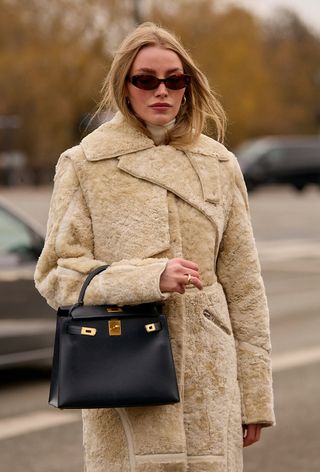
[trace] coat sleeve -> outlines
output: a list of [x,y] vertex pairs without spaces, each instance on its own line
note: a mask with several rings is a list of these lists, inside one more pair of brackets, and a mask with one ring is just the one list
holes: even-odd
[[44,247],[37,264],[35,272],[35,284],[37,289],[46,299],[49,305],[56,309],[58,306],[76,303],[82,285],[88,273],[97,267],[105,264],[111,264],[108,269],[95,277],[91,282],[86,292],[85,303],[90,304],[132,304],[145,303],[164,300],[170,294],[163,294],[160,290],[160,277],[166,266],[167,259],[154,258],[123,260],[114,262],[96,259],[94,255],[94,240],[90,215],[71,159],[62,153],[57,165],[47,227],[47,233]]
[[217,272],[218,278],[224,289],[228,305],[237,351],[238,379],[241,394],[242,408],[242,424],[259,423],[267,427],[275,424],[273,405],[272,374],[271,369],[271,348],[269,322],[269,315],[264,286],[250,219],[247,192],[240,168],[237,161],[234,157],[234,183],[233,198],[227,224],[224,233],[217,261]]

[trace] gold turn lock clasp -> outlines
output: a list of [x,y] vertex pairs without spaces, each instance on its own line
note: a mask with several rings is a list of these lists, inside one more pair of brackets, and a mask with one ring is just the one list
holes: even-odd
[[81,327],[81,335],[95,336],[96,334],[96,328],[85,327]]
[[108,321],[109,335],[112,336],[120,336],[121,334],[121,321],[118,319],[113,319]]
[[156,331],[156,327],[155,323],[151,323],[153,324],[149,324],[145,325],[145,328],[148,333]]

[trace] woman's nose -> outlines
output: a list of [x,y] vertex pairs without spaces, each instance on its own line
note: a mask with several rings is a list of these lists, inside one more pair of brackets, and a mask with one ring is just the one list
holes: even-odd
[[164,82],[160,83],[158,87],[155,91],[156,96],[166,96],[168,95],[168,91],[164,83],[162,83]]

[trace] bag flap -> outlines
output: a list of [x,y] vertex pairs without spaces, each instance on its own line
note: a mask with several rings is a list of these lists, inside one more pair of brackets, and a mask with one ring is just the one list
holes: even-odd
[[[153,316],[158,317],[162,312],[162,305],[157,304],[153,303],[144,304],[129,306],[122,306],[122,307],[111,305],[81,305],[79,306],[75,305],[69,308],[68,312],[68,316],[70,316],[74,319],[92,319],[103,318],[108,319],[116,317],[132,316],[139,317],[148,317]],[[59,316],[67,316],[63,314]]]

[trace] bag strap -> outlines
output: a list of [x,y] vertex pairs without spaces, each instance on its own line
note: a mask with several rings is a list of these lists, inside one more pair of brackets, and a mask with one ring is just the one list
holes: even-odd
[[86,290],[89,284],[94,277],[100,273],[105,270],[110,266],[108,265],[104,265],[99,267],[98,267],[89,273],[82,286],[79,296],[77,306],[82,305],[83,305],[84,301],[84,298]]

